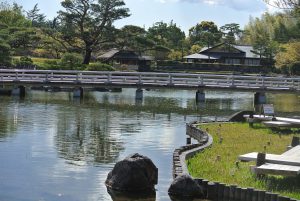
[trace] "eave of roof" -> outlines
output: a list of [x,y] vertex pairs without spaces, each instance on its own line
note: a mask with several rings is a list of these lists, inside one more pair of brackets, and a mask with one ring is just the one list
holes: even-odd
[[214,56],[209,56],[202,54],[197,53],[183,57],[186,59],[220,59]]

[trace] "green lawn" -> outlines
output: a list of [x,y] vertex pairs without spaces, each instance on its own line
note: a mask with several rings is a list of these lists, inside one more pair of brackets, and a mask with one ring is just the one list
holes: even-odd
[[[239,155],[251,152],[263,152],[265,149],[267,153],[280,154],[286,151],[286,147],[290,144],[293,136],[295,135],[299,136],[300,132],[296,131],[286,134],[288,132],[274,133],[269,129],[256,124],[254,128],[250,128],[247,123],[225,123],[219,124],[214,123],[210,124],[200,124],[201,129],[207,130],[214,138],[214,142],[212,147],[199,154],[187,161],[189,171],[194,178],[204,178],[213,181],[217,181],[228,184],[235,184],[242,187],[252,187],[258,189],[262,189],[295,198],[300,199],[300,177],[267,176],[263,179],[257,179],[254,174],[251,173],[249,167],[253,162],[249,163],[237,162],[237,158]],[[221,138],[222,143],[219,142]]]

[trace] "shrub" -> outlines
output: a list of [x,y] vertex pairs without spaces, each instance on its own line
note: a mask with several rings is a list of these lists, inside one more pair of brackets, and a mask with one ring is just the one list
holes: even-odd
[[16,68],[30,68],[34,67],[34,66],[33,62],[31,58],[27,56],[23,56],[21,57],[18,59],[19,58],[14,58],[13,60],[13,64],[14,64]]
[[54,59],[48,59],[44,60],[40,60],[36,62],[34,62],[38,69],[41,70],[61,70],[61,66],[59,61]]
[[115,69],[111,66],[107,64],[99,63],[90,63],[90,64],[86,66],[85,70],[88,71],[115,71]]
[[0,41],[0,65],[9,66],[11,65],[11,58],[10,53],[11,47],[6,43],[1,40]]
[[64,69],[74,70],[78,70],[82,68],[83,66],[82,64],[83,60],[81,55],[80,54],[72,53],[66,53],[62,56],[61,60],[61,64]]

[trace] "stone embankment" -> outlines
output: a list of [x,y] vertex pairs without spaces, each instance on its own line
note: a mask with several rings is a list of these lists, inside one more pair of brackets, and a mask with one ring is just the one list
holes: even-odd
[[[202,178],[193,179],[202,187],[205,196],[207,199],[215,201],[298,201],[294,199],[276,194],[277,193],[268,192],[263,190],[259,190],[251,188],[245,188],[239,187],[235,185],[229,185],[222,183],[209,181]],[[192,157],[196,154],[211,146],[213,142],[212,138],[207,132],[197,128],[198,122],[193,122],[186,125],[187,145],[174,150],[173,157],[173,178],[184,175],[189,174],[186,163],[186,159],[187,160]],[[195,144],[191,144],[191,138],[193,138],[199,143]],[[200,122],[203,123],[208,123],[206,122]]]

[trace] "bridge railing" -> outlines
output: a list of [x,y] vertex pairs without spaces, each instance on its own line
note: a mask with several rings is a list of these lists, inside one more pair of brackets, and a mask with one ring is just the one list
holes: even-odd
[[230,75],[200,74],[172,73],[135,72],[120,72],[116,71],[112,72],[106,71],[72,71],[50,70],[22,70],[0,69],[0,82],[3,83],[19,82],[30,83],[71,83],[94,84],[101,84],[105,83],[129,85],[145,85],[143,86],[152,85],[165,85],[183,87],[198,87],[202,86],[221,87],[259,88],[281,89],[300,90],[300,77],[279,77],[251,76]]

